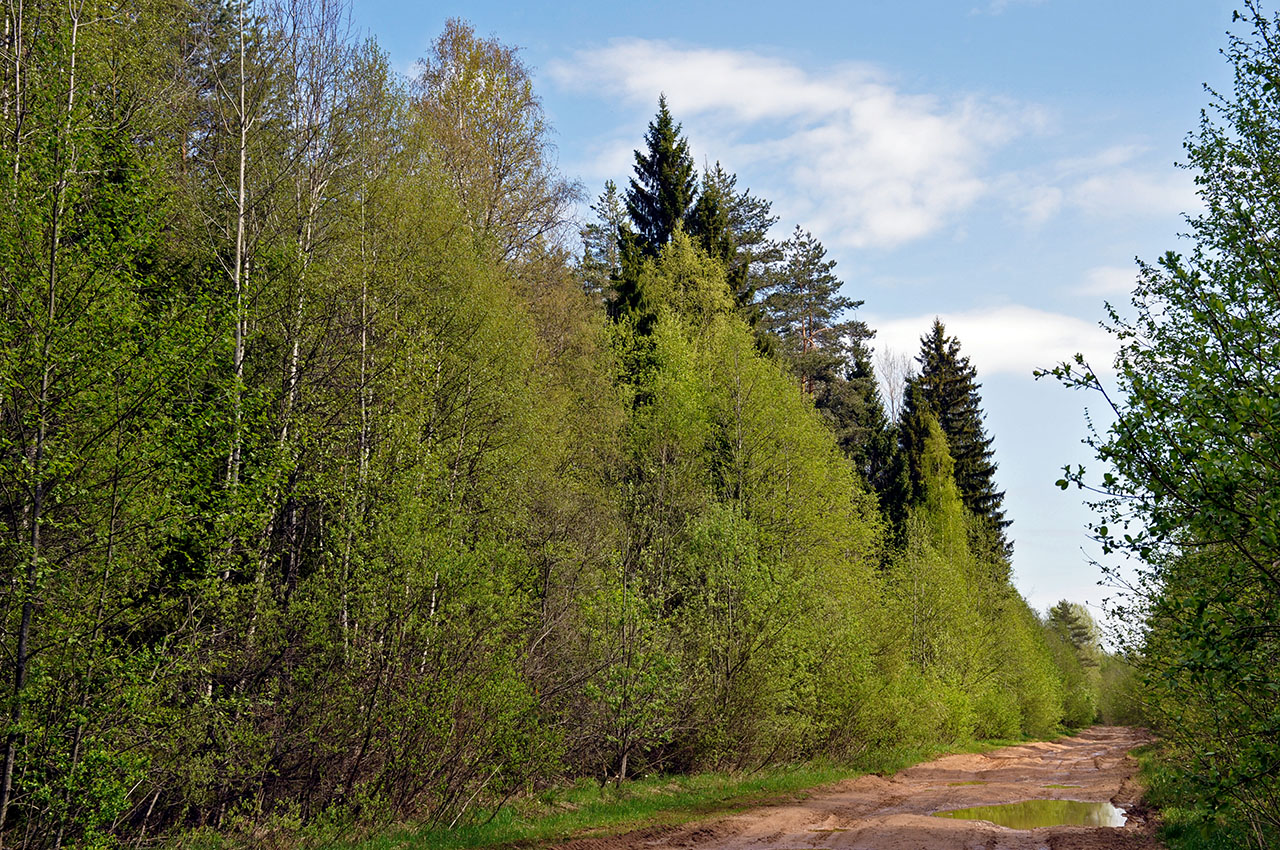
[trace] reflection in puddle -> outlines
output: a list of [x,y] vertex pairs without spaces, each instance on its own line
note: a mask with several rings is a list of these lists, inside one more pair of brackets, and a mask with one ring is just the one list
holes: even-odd
[[1029,800],[1005,805],[981,806],[934,813],[935,816],[970,820],[981,820],[1015,829],[1031,829],[1048,826],[1067,825],[1116,827],[1124,826],[1126,820],[1124,811],[1107,802],[1085,802],[1069,800]]

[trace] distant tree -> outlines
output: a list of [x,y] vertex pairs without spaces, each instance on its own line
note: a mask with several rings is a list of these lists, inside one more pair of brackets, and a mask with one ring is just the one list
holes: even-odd
[[863,303],[840,295],[842,282],[834,273],[835,261],[826,258],[826,249],[812,234],[797,227],[792,237],[784,246],[785,262],[776,268],[768,283],[767,292],[762,303],[765,327],[780,339],[780,353],[796,375],[804,392],[814,394],[817,376],[842,368],[847,362],[853,340],[867,338],[871,334],[863,322],[842,319],[843,314]]
[[646,152],[635,151],[635,176],[630,181],[625,200],[626,210],[635,229],[637,245],[645,256],[656,257],[659,251],[671,238],[677,226],[683,223],[695,204],[697,193],[695,170],[687,140],[680,135],[681,125],[674,122],[663,94],[659,99],[659,111],[650,123],[645,138]]
[[591,208],[597,218],[592,222],[583,226],[580,232],[584,252],[578,264],[578,274],[585,292],[595,298],[602,298],[619,274],[621,260],[619,242],[626,219],[625,207],[614,181],[610,180],[605,183],[605,189]]
[[921,338],[921,349],[916,361],[920,364],[920,373],[910,381],[919,392],[908,393],[904,406],[904,417],[913,406],[925,403],[937,418],[947,438],[955,464],[955,478],[965,505],[973,513],[987,522],[1001,545],[1008,547],[1003,530],[1009,526],[1002,508],[1004,493],[996,489],[994,478],[996,467],[991,438],[986,435],[976,373],[967,356],[961,355],[959,340],[946,334],[942,321],[936,318],[931,331]]
[[737,177],[717,163],[703,172],[701,192],[687,219],[686,227],[708,253],[720,259],[726,268],[726,276],[740,316],[755,330],[758,348],[770,352],[770,338],[762,323],[763,307],[757,300],[757,292],[767,284],[767,279],[774,266],[783,259],[783,244],[769,238],[769,231],[778,219],[771,213],[771,202],[751,195],[749,190],[737,191]]
[[[815,379],[815,400],[817,408],[833,431],[836,440],[865,483],[879,492],[885,486],[894,448],[894,436],[882,402],[864,336],[850,336],[847,360],[838,366],[817,375]],[[865,329],[864,322],[851,323]]]
[[1081,665],[1087,668],[1097,668],[1101,665],[1102,653],[1098,625],[1083,605],[1062,600],[1048,611],[1048,626],[1057,632],[1074,646]]
[[451,18],[418,67],[417,104],[429,141],[429,157],[450,184],[478,237],[491,240],[502,257],[510,260],[528,251],[537,241],[553,234],[566,222],[571,206],[579,198],[579,187],[563,178],[555,167],[549,128],[527,67],[520,61],[517,50],[494,39],[479,39],[470,23]]
[[907,353],[895,350],[887,346],[878,346],[875,353],[875,367],[885,391],[884,398],[888,418],[894,422],[898,421],[905,399],[905,392],[909,380],[915,373],[912,359]]
[[863,303],[839,294],[843,283],[834,273],[835,261],[826,258],[826,250],[812,234],[797,227],[791,239],[781,246],[782,264],[775,263],[764,283],[765,296],[760,303],[762,328],[777,339],[778,351],[799,380],[801,388],[809,394],[864,481],[870,483],[882,476],[893,448],[867,344],[874,334],[863,321],[844,317]]

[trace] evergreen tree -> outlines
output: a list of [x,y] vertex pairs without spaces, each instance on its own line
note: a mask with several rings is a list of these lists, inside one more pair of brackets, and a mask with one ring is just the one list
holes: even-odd
[[765,327],[780,339],[782,353],[806,392],[814,394],[816,376],[839,368],[847,360],[851,338],[864,338],[870,333],[862,322],[839,320],[845,312],[860,306],[861,302],[839,295],[842,281],[834,275],[835,260],[826,259],[826,249],[812,234],[797,227],[792,237],[784,246],[785,263],[775,271],[763,302]]
[[832,430],[838,444],[852,463],[865,483],[878,492],[884,489],[893,452],[893,434],[882,403],[866,340],[872,334],[862,322],[852,322],[866,334],[850,336],[848,357],[845,363],[818,374],[815,379],[815,400],[817,408]]
[[[925,403],[938,420],[947,438],[955,464],[955,477],[965,506],[990,526],[999,544],[1008,549],[1003,530],[1009,526],[1002,508],[1004,493],[996,489],[994,476],[997,466],[993,459],[992,439],[985,432],[976,372],[966,356],[961,355],[959,340],[947,335],[941,321],[936,318],[930,333],[921,338],[921,351],[917,358],[921,368],[920,374],[911,380],[914,391],[907,394],[904,422],[910,421],[914,408]],[[904,449],[910,441],[907,425],[904,429]]]
[[783,245],[768,238],[768,232],[778,219],[772,214],[770,201],[752,196],[748,190],[737,191],[737,177],[717,163],[703,173],[701,193],[687,219],[686,228],[711,255],[721,259],[726,268],[727,279],[740,314],[757,332],[758,345],[764,350],[767,337],[760,325],[764,310],[756,300],[757,291],[767,283],[766,279],[772,266],[783,259]]
[[582,227],[580,234],[583,246],[583,254],[577,268],[580,281],[585,292],[595,300],[600,299],[618,275],[621,263],[619,241],[627,214],[615,182],[610,180],[605,183],[605,188],[591,209],[596,215],[595,221]]
[[[689,153],[687,140],[680,136],[680,125],[674,122],[663,95],[659,100],[659,109],[646,134],[646,153],[635,150],[635,177],[631,178],[625,197],[625,209],[629,222],[623,222],[617,231],[617,264],[614,279],[614,295],[608,302],[609,313],[614,320],[631,315],[641,335],[647,334],[653,323],[656,306],[643,290],[643,268],[645,260],[655,260],[692,210],[696,195],[693,161]],[[704,210],[701,217],[710,218],[710,210]]]
[[780,249],[786,263],[774,268],[761,305],[763,327],[779,339],[781,354],[834,433],[842,449],[869,485],[882,477],[887,467],[892,447],[867,344],[874,334],[863,321],[841,318],[862,303],[838,294],[843,283],[834,274],[835,261],[826,259],[826,250],[811,233],[798,229]]
[[678,224],[683,223],[695,202],[697,192],[694,164],[689,152],[688,141],[680,135],[681,126],[673,121],[664,95],[659,98],[659,111],[649,126],[645,137],[647,152],[635,151],[635,176],[630,181],[625,200],[626,210],[635,228],[638,244],[643,254],[655,258],[661,248],[669,241]]

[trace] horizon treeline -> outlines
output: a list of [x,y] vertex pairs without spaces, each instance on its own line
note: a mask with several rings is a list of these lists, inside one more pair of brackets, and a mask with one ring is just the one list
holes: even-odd
[[755,767],[816,756],[853,761],[869,753],[969,740],[1051,734],[1098,717],[1103,658],[1089,613],[1065,602],[1040,618],[1011,585],[1008,533],[974,370],[939,321],[924,334],[916,369],[898,363],[887,411],[872,368],[872,330],[857,320],[818,238],[802,228],[776,242],[770,206],[718,165],[699,174],[664,100],[639,148],[629,187],[607,186],[581,232],[572,217],[584,192],[556,170],[545,116],[516,50],[450,20],[411,80],[401,79],[374,43],[354,40],[340,5],[317,0],[279,2],[30,0],[7,6],[0,95],[0,520],[0,666],[4,720],[0,836],[11,847],[139,845],[189,829],[406,819],[447,826],[562,778]]

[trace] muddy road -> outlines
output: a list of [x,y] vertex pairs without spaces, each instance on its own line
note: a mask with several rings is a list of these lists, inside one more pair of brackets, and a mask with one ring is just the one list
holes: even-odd
[[[1155,850],[1161,847],[1140,803],[1140,790],[1133,780],[1138,764],[1127,752],[1150,739],[1142,731],[1123,727],[1095,727],[1076,736],[1049,742],[1014,746],[979,755],[952,755],[910,768],[891,777],[865,776],[822,789],[802,801],[751,810],[743,813],[679,827],[656,828],[619,836],[575,840],[564,846],[570,850],[675,850],[680,847],[710,850],[800,850],[804,848],[832,848],[836,850],[1084,850]],[[1017,830],[982,821],[932,817],[938,811],[1038,799],[1110,802],[1126,811],[1127,823],[1122,827],[1054,826]]]

